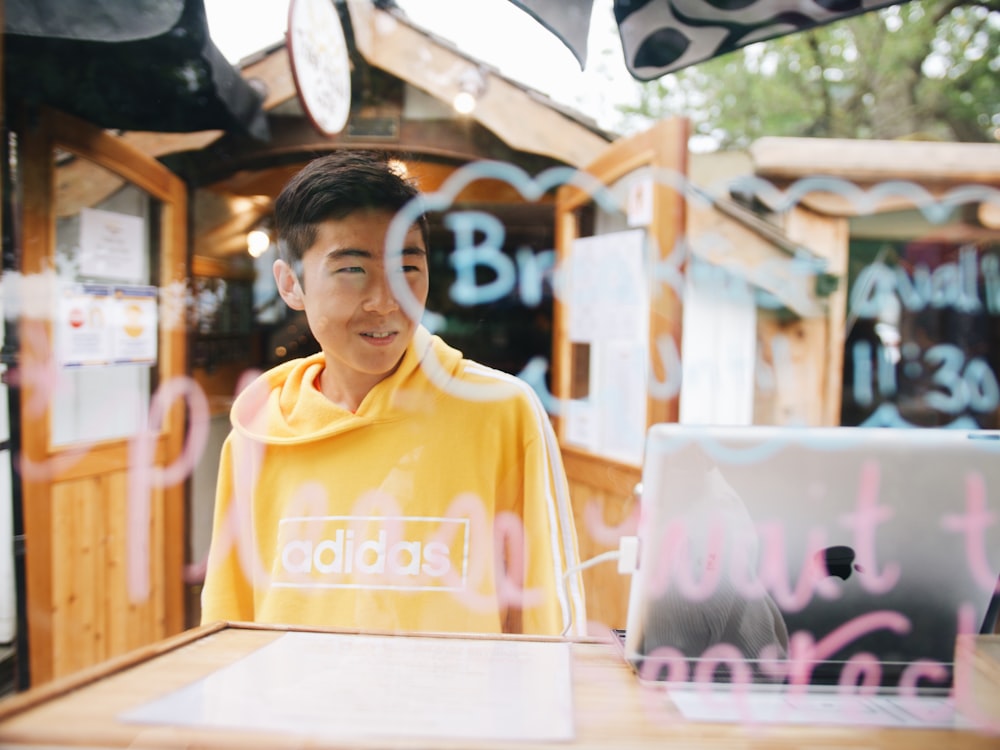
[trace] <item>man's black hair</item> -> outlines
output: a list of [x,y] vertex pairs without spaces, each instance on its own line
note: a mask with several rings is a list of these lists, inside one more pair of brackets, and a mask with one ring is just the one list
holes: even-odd
[[[418,188],[398,171],[390,154],[376,151],[338,150],[312,161],[288,182],[275,201],[274,212],[280,257],[294,269],[299,270],[303,254],[315,243],[318,223],[331,219],[341,219],[359,210],[373,208],[396,212],[420,194]],[[427,248],[429,231],[426,217],[422,213],[417,221]]]

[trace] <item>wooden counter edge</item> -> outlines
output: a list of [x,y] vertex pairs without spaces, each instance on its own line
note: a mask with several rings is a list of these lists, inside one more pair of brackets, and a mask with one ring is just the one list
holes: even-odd
[[225,623],[227,627],[252,630],[263,630],[277,632],[305,632],[348,635],[389,636],[405,637],[468,640],[483,640],[526,641],[577,644],[614,644],[610,633],[606,636],[585,635],[577,636],[546,635],[538,634],[416,631],[396,630],[383,630],[364,628],[352,628],[262,623],[247,621]]
[[79,689],[118,672],[155,657],[186,645],[213,633],[226,629],[231,624],[221,621],[187,630],[152,644],[136,649],[36,687],[31,688],[19,694],[0,700],[0,722],[45,702]]
[[192,643],[209,635],[228,629],[239,629],[278,632],[311,632],[356,635],[404,636],[472,640],[502,640],[557,642],[573,644],[610,644],[607,639],[588,636],[570,638],[558,636],[504,634],[440,633],[420,633],[298,626],[245,622],[219,621],[189,629],[163,640],[134,650],[13,696],[0,700],[0,722],[55,698],[62,696],[141,663]]

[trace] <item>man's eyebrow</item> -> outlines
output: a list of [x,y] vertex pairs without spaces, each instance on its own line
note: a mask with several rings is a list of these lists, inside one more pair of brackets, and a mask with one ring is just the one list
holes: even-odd
[[[328,252],[325,257],[325,261],[335,261],[347,258],[362,258],[371,259],[375,257],[373,252],[365,249],[357,248],[337,248]],[[427,256],[427,251],[423,248],[415,245],[403,247],[399,254],[406,256]]]
[[338,248],[328,252],[325,257],[326,260],[336,260],[347,257],[373,258],[373,254],[367,250],[355,248]]

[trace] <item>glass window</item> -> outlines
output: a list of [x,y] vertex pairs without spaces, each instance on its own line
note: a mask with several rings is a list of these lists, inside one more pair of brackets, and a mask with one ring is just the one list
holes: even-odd
[[154,381],[157,338],[157,301],[152,259],[159,229],[159,203],[143,190],[125,182],[106,169],[60,150],[55,156],[61,167],[73,163],[77,180],[56,191],[56,229],[55,270],[57,289],[53,331],[57,383],[51,398],[51,445],[58,446],[128,437],[136,433],[147,414]]

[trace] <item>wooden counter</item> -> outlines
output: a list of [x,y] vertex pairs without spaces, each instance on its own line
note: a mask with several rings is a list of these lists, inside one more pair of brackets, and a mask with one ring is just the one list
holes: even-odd
[[[574,738],[571,742],[441,741],[424,738],[354,739],[342,745],[300,734],[127,723],[118,718],[121,714],[195,682],[277,641],[287,630],[240,624],[222,624],[196,629],[76,675],[0,701],[0,747],[217,748],[361,747],[522,748],[527,747],[634,748],[657,747],[690,748],[897,748],[901,750],[999,748],[1000,735],[976,731],[882,728],[714,724],[685,722],[660,689],[641,687],[611,643],[591,641],[570,644]],[[461,641],[491,641],[481,638]]]

